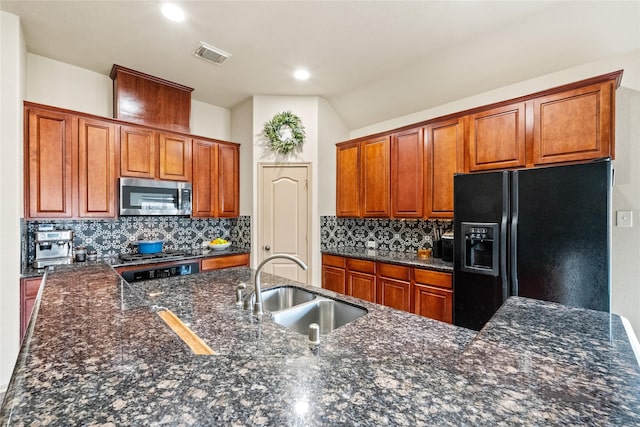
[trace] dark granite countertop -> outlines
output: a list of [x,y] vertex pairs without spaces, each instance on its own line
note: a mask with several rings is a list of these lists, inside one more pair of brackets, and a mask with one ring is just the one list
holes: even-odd
[[[480,333],[315,288],[314,292],[364,306],[368,314],[324,336],[318,350],[309,348],[307,337],[275,324],[268,316],[260,322],[234,305],[235,285],[252,281],[252,269],[235,268],[128,285],[106,264],[62,267],[47,275],[0,413],[0,425],[364,425],[589,425],[640,426],[640,369],[619,316],[521,298],[510,298]],[[168,307],[217,352],[212,356],[194,356],[152,310],[153,305]],[[289,283],[301,287],[305,285],[264,274],[265,288]]]
[[[251,251],[248,249],[232,246],[223,250],[215,250],[207,248],[197,250],[185,251],[183,255],[170,258],[137,260],[131,261],[123,261],[116,256],[112,257],[101,257],[98,262],[85,262],[88,264],[106,263],[115,268],[119,267],[145,265],[169,262],[176,262],[185,261],[203,258],[210,258],[243,254],[250,254]],[[21,274],[22,278],[36,277],[44,274],[45,269],[36,269],[28,266]],[[54,271],[59,266],[53,266]],[[77,263],[82,265],[85,263]]]
[[445,272],[453,272],[453,262],[444,261],[440,258],[419,258],[416,253],[407,253],[368,249],[348,248],[338,248],[336,249],[326,249],[321,252],[324,254],[335,255],[345,257],[369,260],[420,268],[435,270]]

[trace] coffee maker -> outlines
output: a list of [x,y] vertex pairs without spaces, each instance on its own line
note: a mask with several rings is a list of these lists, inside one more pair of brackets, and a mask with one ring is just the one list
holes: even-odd
[[73,238],[73,231],[69,230],[51,230],[47,231],[39,230],[35,232],[35,242],[36,256],[32,266],[37,269],[41,269],[51,265],[68,264],[73,262],[72,246]]

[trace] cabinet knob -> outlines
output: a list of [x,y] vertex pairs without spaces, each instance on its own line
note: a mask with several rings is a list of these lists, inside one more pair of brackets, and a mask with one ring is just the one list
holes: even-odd
[[267,245],[263,248],[267,251],[271,251],[269,250],[271,249],[269,245]]

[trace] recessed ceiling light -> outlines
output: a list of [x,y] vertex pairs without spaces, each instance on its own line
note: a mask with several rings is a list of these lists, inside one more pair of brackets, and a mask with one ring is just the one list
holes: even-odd
[[310,74],[307,70],[301,69],[299,69],[295,71],[294,76],[296,79],[301,80],[305,80],[309,79],[310,75]]
[[184,13],[181,8],[173,4],[166,4],[162,6],[161,10],[164,16],[169,19],[173,21],[179,22],[184,21],[185,17]]

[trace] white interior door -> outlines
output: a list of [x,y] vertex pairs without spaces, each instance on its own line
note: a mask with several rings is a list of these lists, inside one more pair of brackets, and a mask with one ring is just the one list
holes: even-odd
[[[308,164],[279,165],[261,164],[261,182],[259,232],[259,249],[260,261],[271,255],[278,253],[283,253],[297,256],[309,266],[309,243],[308,238],[310,234],[309,205],[310,207],[309,184],[310,169]],[[272,261],[265,267],[264,271],[308,284],[309,271],[303,270],[294,263],[284,259],[277,259]]]

